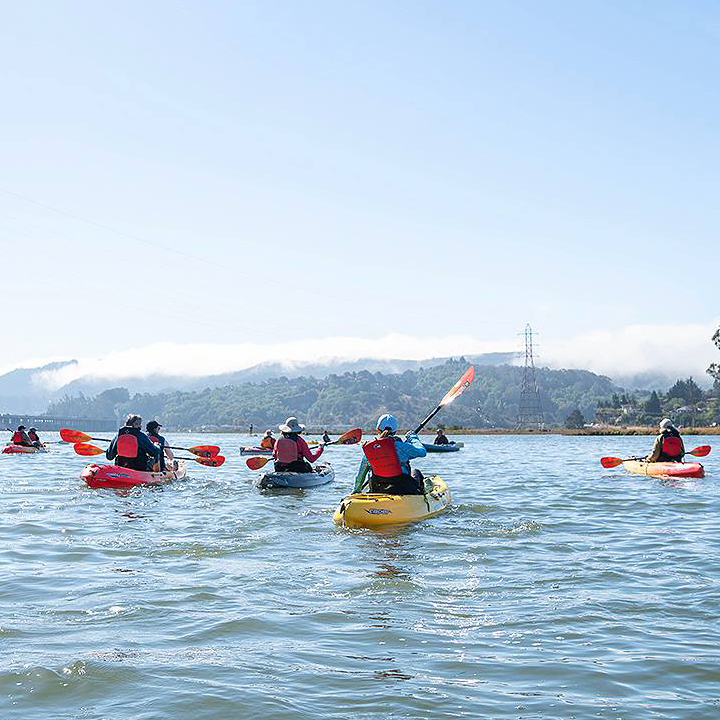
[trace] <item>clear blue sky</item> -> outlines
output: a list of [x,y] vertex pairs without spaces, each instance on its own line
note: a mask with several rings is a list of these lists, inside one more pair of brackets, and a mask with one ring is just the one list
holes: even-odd
[[[3,24],[0,135],[0,237],[5,259],[0,290],[7,319],[25,298],[45,322],[16,332],[3,364],[31,357],[95,355],[160,339],[230,343],[347,335],[373,337],[400,331],[413,335],[467,333],[488,340],[514,336],[529,320],[549,339],[638,323],[710,323],[718,317],[718,226],[720,4],[713,2],[403,2],[346,1],[308,2],[24,2],[0,2]],[[127,329],[120,312],[134,314],[137,329]],[[78,217],[138,238],[125,237]]]

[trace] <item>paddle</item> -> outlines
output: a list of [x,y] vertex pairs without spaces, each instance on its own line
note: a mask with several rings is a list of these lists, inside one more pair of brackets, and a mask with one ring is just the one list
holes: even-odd
[[446,394],[435,409],[425,418],[415,430],[414,433],[418,434],[425,426],[439,411],[443,407],[452,402],[464,392],[471,383],[474,377],[474,366],[470,366],[463,375]]
[[[607,456],[609,457],[603,457],[599,460],[604,468],[608,469],[616,467],[627,461],[644,460],[644,457],[635,457],[623,459]],[[707,456],[711,450],[711,446],[705,444],[685,453],[685,454],[701,457]]]
[[[209,457],[178,457],[174,459],[191,460],[208,467],[218,467],[224,464],[225,458],[219,455]],[[76,453],[83,456],[92,456],[104,454],[104,450],[88,443],[77,443],[73,446]]]
[[[338,444],[341,445],[346,445],[359,443],[362,437],[362,430],[359,428],[355,428],[345,433],[335,440],[325,444],[325,446]],[[252,470],[257,470],[263,467],[274,458],[270,457],[260,457],[257,456],[246,459],[246,463],[247,467]]]
[[[79,431],[63,428],[60,432],[62,439],[69,443],[86,443],[91,440],[106,442],[113,442],[109,439],[94,437]],[[164,446],[172,449],[185,450],[201,457],[210,457],[218,455],[221,449],[217,446],[207,445],[188,447]]]

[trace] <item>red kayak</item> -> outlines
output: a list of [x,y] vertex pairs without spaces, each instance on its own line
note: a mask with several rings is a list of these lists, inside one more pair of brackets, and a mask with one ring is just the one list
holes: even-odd
[[18,444],[8,443],[2,450],[2,454],[25,454],[44,453],[48,452],[47,448],[44,445],[40,447],[19,445]]
[[704,477],[704,468],[702,464],[694,462],[651,462],[628,460],[623,463],[627,471],[634,474],[683,478],[700,478]]
[[175,461],[175,469],[167,469],[162,472],[148,472],[125,468],[114,465],[102,465],[92,464],[85,467],[81,473],[81,477],[91,488],[130,488],[145,485],[160,485],[186,477],[186,467],[184,461]]

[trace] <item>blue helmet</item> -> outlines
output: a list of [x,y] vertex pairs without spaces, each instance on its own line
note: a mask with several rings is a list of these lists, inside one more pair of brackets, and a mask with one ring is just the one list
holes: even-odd
[[387,429],[394,433],[398,428],[398,422],[396,418],[392,415],[388,414],[382,414],[378,419],[376,426],[377,429],[381,431]]

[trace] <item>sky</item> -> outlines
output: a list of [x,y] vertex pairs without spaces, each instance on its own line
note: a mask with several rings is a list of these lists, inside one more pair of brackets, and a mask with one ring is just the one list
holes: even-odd
[[5,326],[1,369],[57,358],[109,359],[139,367],[159,364],[196,373],[226,363],[242,366],[249,357],[290,359],[367,354],[401,357],[517,348],[526,322],[539,332],[539,360],[600,370],[675,365],[679,372],[700,371],[717,353],[709,339],[718,322],[718,221],[720,5],[715,2],[394,1],[124,2],[0,2],[4,29],[0,52],[0,241],[5,259],[0,294],[7,317],[31,319]]

